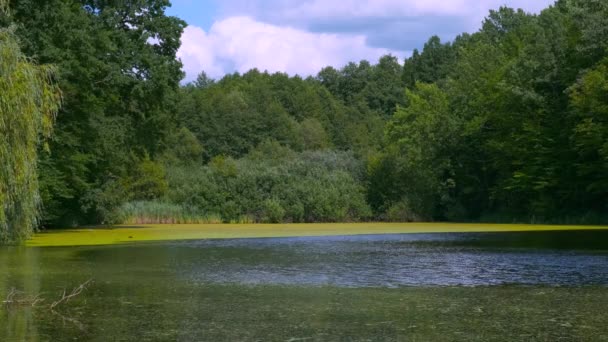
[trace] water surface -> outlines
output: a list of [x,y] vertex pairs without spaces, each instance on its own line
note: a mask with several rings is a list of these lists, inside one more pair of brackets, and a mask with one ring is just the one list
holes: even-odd
[[[89,340],[298,340],[402,340],[407,339],[430,340],[448,336],[450,340],[554,340],[560,338],[572,340],[600,340],[608,335],[604,311],[608,304],[608,231],[597,231],[386,235],[369,236],[210,240],[88,247],[0,248],[0,299],[14,288],[46,298],[48,303],[34,307],[11,307],[0,309],[0,340],[68,340],[73,338]],[[64,288],[70,289],[88,279],[95,280],[80,297],[53,312],[46,305],[57,299]]]

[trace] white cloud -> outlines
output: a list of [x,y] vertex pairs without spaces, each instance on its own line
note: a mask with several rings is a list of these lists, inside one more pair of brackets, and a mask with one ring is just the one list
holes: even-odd
[[354,34],[365,36],[369,46],[385,48],[402,51],[422,47],[425,41],[433,35],[438,35],[444,40],[451,40],[463,32],[473,32],[479,29],[483,20],[491,9],[496,9],[503,5],[516,8],[522,8],[528,12],[536,13],[554,3],[555,0],[220,0],[215,0],[220,10],[220,15],[229,16],[247,15],[257,21],[280,26],[286,25],[307,31],[327,33]]
[[217,61],[214,51],[215,46],[214,39],[208,35],[205,31],[198,27],[194,26],[187,26],[181,37],[182,44],[177,54],[178,58],[180,58],[184,66],[183,68],[186,73],[186,80],[194,80],[200,71],[205,71],[210,76],[220,76],[225,72]]
[[367,47],[366,37],[362,35],[352,35],[313,33],[298,29],[273,25],[256,21],[248,17],[239,16],[228,18],[215,22],[207,33],[197,26],[188,26],[182,37],[182,46],[177,55],[182,61],[187,75],[186,81],[193,80],[199,72],[204,70],[210,77],[218,78],[232,71],[245,72],[253,68],[275,72],[279,71],[306,76],[315,74],[324,67],[329,65],[340,66],[350,61],[357,61],[363,59],[374,61],[384,54],[391,53],[403,58],[405,53],[392,51],[388,49]]
[[217,78],[234,71],[245,72],[252,68],[274,72],[278,71],[305,76],[316,74],[322,67],[329,65],[339,67],[350,61],[365,59],[374,61],[383,54],[391,53],[399,57],[406,57],[413,48],[420,49],[428,38],[436,34],[444,40],[450,40],[463,32],[473,32],[479,28],[484,17],[492,10],[504,5],[536,13],[554,3],[554,0],[220,0],[215,0],[219,8],[219,20],[214,22],[208,32],[196,26],[187,27],[182,38],[182,46],[178,54],[183,62],[187,76],[186,80],[193,80],[200,71],[206,71],[209,76]]

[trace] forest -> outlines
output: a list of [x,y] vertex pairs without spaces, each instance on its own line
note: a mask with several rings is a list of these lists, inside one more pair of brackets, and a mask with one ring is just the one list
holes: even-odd
[[212,80],[203,71],[194,82],[185,84],[181,62],[175,57],[186,22],[165,13],[169,0],[136,0],[127,2],[106,0],[1,0],[0,23],[0,241],[20,240],[39,228],[128,223],[248,223],[396,221],[568,223],[595,224],[608,222],[608,2],[601,0],[560,0],[537,15],[506,7],[489,12],[479,31],[443,43],[436,35],[404,61],[388,54],[377,61],[355,61],[339,68],[329,66],[306,78],[256,70]]

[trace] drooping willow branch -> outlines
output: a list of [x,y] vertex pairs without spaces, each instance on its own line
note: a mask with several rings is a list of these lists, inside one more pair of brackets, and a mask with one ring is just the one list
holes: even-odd
[[[61,93],[54,80],[57,74],[56,68],[48,65],[38,65],[22,52],[15,26],[0,27],[0,166],[1,170],[0,175],[0,244],[15,243],[25,240],[38,227],[41,207],[38,178],[38,152],[40,147],[48,150],[47,140],[51,135],[56,116],[61,104]],[[0,17],[4,16],[3,12],[7,9],[8,0],[0,0]]]

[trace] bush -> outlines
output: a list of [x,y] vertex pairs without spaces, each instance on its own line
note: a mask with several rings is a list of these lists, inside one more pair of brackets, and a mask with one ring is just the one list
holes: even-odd
[[278,223],[283,222],[286,212],[279,201],[275,199],[268,199],[263,202],[263,212],[262,221],[266,223]]
[[[167,196],[169,202],[193,208],[201,212],[220,212],[223,222],[236,222],[253,220],[257,222],[322,222],[355,221],[370,218],[371,211],[365,200],[365,191],[361,181],[363,167],[350,153],[330,152],[315,152],[291,153],[274,145],[268,144],[262,148],[255,151],[255,159],[251,156],[238,160],[227,158],[215,158],[209,165],[201,167],[187,166],[173,166],[168,169],[169,190]],[[280,151],[280,153],[257,153],[265,150]]]
[[162,158],[166,163],[177,164],[193,164],[200,165],[202,162],[202,158],[204,150],[202,145],[194,134],[186,128],[182,127],[173,135],[169,139],[169,147],[162,156]]
[[151,160],[146,156],[137,166],[134,171],[127,181],[127,190],[129,188],[130,198],[136,200],[150,200],[159,198],[165,195],[168,189],[168,184],[166,178],[166,173],[164,168],[161,164]]
[[118,179],[112,178],[100,186],[89,191],[82,199],[82,209],[91,216],[90,220],[94,222],[98,222],[103,225],[110,225],[120,223],[122,219],[120,213],[119,208],[128,196],[126,190]]
[[421,216],[416,213],[411,207],[408,200],[402,198],[402,200],[390,206],[386,214],[388,220],[392,222],[418,222],[422,221]]

